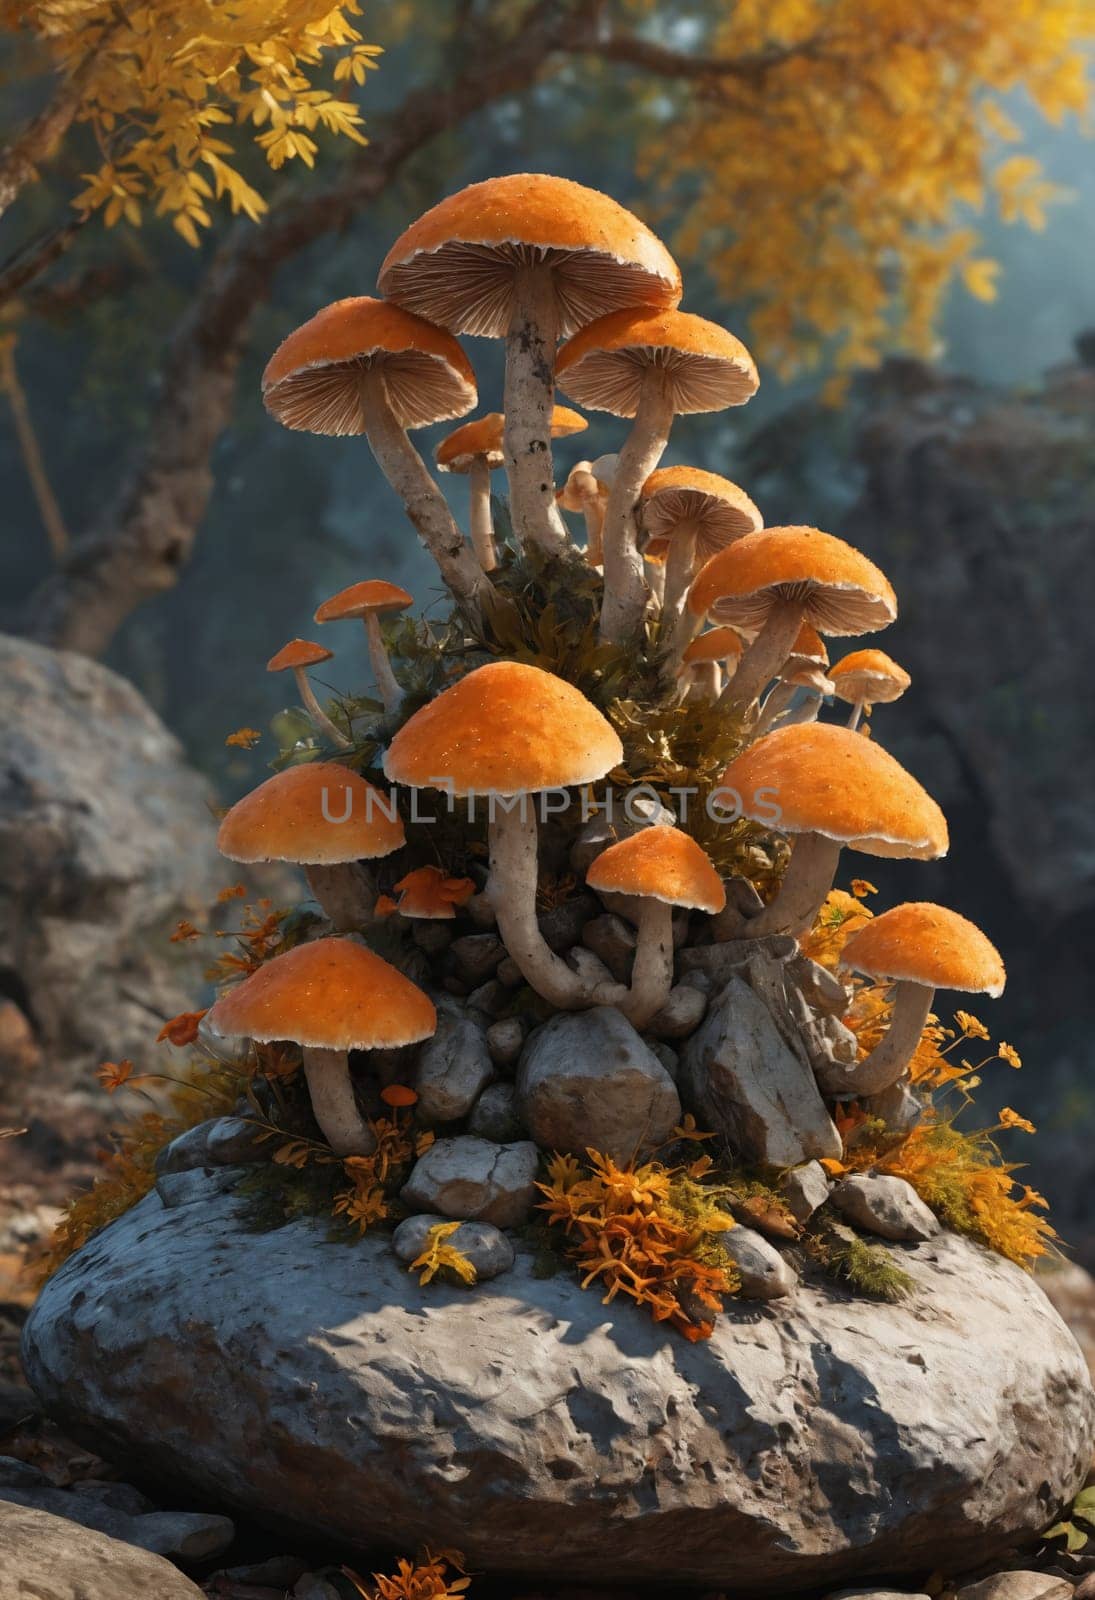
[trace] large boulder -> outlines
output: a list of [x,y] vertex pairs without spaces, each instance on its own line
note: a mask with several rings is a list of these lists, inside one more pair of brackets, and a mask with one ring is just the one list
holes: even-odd
[[6,1600],[152,1600],[203,1600],[203,1591],[160,1556],[44,1511],[0,1501],[0,1592]]
[[462,1548],[472,1569],[593,1582],[689,1584],[780,1593],[884,1573],[970,1568],[1045,1526],[1082,1483],[1092,1454],[1095,1400],[1080,1351],[1036,1284],[1016,1267],[953,1234],[891,1249],[916,1286],[906,1302],[890,1305],[851,1297],[806,1267],[792,1297],[763,1307],[730,1301],[709,1342],[693,1345],[621,1297],[607,1306],[568,1270],[544,1279],[523,1245],[509,1273],[473,1289],[418,1283],[381,1235],[335,1245],[323,1217],[256,1234],[246,1200],[217,1193],[167,1212],[153,1194],[89,1242],[45,1287],[25,1326],[24,1363],[42,1401],[70,1432],[137,1472],[317,1542],[355,1547],[380,1535],[403,1550],[428,1542]]

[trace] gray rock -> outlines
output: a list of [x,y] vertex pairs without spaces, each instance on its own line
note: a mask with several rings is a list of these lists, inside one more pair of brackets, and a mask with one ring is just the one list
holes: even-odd
[[559,954],[579,942],[584,926],[599,912],[599,903],[595,896],[586,891],[541,914],[538,919],[541,935],[552,950]]
[[877,1095],[865,1097],[863,1106],[868,1115],[880,1119],[891,1131],[909,1133],[921,1123],[925,1110],[925,1102],[906,1080],[902,1079]]
[[465,1117],[478,1096],[493,1077],[494,1071],[483,1028],[469,1019],[441,1015],[434,1035],[423,1043],[419,1050],[414,1075],[414,1086],[419,1096],[417,1112],[428,1123],[446,1123]]
[[188,1562],[195,1562],[216,1557],[229,1547],[235,1536],[234,1524],[226,1517],[199,1513],[161,1512],[133,1515],[91,1497],[75,1495],[65,1489],[36,1487],[24,1489],[0,1488],[0,1501],[48,1513],[161,1556]]
[[1059,1577],[1039,1572],[1015,1570],[998,1573],[958,1589],[958,1600],[1071,1600],[1074,1585]]
[[416,919],[412,923],[411,936],[417,947],[430,955],[437,955],[449,948],[454,940],[452,925],[448,920]]
[[342,1591],[318,1574],[305,1574],[295,1585],[292,1592],[292,1600],[341,1600]]
[[[569,1271],[538,1279],[531,1253],[520,1252],[511,1272],[471,1293],[442,1285],[420,1286],[379,1235],[368,1234],[350,1249],[330,1246],[323,1216],[256,1234],[228,1196],[168,1213],[151,1196],[99,1233],[46,1284],[29,1316],[22,1350],[29,1376],[52,1415],[126,1460],[133,1475],[151,1471],[305,1538],[362,1552],[382,1526],[386,1544],[410,1550],[425,1541],[462,1548],[473,1571],[511,1573],[517,1529],[524,1583],[641,1584],[781,1593],[938,1569],[971,1570],[1037,1534],[1084,1482],[1094,1442],[1095,1400],[1080,1352],[1037,1284],[1017,1267],[949,1232],[916,1249],[892,1246],[916,1288],[897,1306],[849,1296],[812,1275],[762,1312],[729,1296],[709,1342],[693,1346],[621,1296],[608,1307]],[[178,1328],[201,1360],[179,1361]]]
[[174,1208],[191,1204],[206,1197],[210,1191],[227,1192],[234,1188],[243,1175],[243,1169],[236,1167],[219,1167],[206,1166],[164,1173],[156,1179],[155,1190],[165,1208]]
[[276,1143],[260,1142],[261,1129],[253,1120],[232,1116],[209,1119],[183,1132],[160,1151],[155,1164],[157,1174],[180,1172],[208,1166],[224,1166],[250,1164],[268,1160]]
[[[468,1221],[462,1223],[445,1241],[466,1256],[475,1268],[478,1281],[488,1281],[509,1270],[514,1265],[515,1255],[512,1243],[499,1228],[490,1223],[478,1221]],[[392,1237],[392,1247],[397,1257],[408,1265],[416,1259],[425,1247],[430,1230],[435,1226],[453,1220],[433,1214],[420,1214],[405,1219],[396,1229]]]
[[0,1488],[28,1489],[52,1487],[52,1480],[44,1473],[30,1464],[16,1458],[0,1455]]
[[567,952],[565,958],[567,965],[587,982],[592,985],[603,984],[612,984],[616,981],[612,973],[599,956],[586,946],[579,944]]
[[450,948],[450,955],[456,975],[471,988],[475,988],[493,976],[506,954],[505,948],[500,938],[494,933],[480,933],[456,938]]
[[493,1063],[498,1067],[507,1068],[516,1063],[523,1047],[525,1035],[525,1025],[518,1016],[499,1019],[486,1030],[486,1042]]
[[483,930],[489,930],[496,926],[497,918],[495,909],[489,898],[483,893],[477,893],[470,898],[461,909],[475,926]]
[[681,1118],[680,1100],[672,1080],[629,1022],[615,1008],[599,1007],[585,1012],[558,1014],[529,1037],[517,1073],[517,1096],[521,1117],[538,1144],[544,1149],[582,1153],[590,1146],[621,1161],[664,1141]]
[[706,1013],[708,1003],[706,994],[689,984],[677,984],[671,991],[665,1006],[646,1023],[644,1030],[662,1039],[683,1039],[692,1034],[701,1023]]
[[737,1267],[741,1285],[740,1292],[743,1298],[754,1300],[776,1300],[791,1294],[799,1280],[793,1268],[773,1245],[758,1233],[744,1226],[738,1226],[719,1236],[720,1242]]
[[491,1140],[499,1144],[513,1143],[527,1136],[517,1105],[515,1087],[509,1083],[498,1083],[487,1086],[473,1108],[468,1121],[468,1132],[477,1137]]
[[307,1573],[306,1563],[298,1558],[290,1556],[278,1556],[265,1560],[224,1569],[216,1575],[236,1584],[288,1589]]
[[486,1019],[496,1019],[502,1016],[512,1002],[512,994],[498,979],[491,979],[472,990],[467,999],[467,1004],[470,1009],[480,1012]]
[[795,941],[785,936],[775,935],[764,939],[745,939],[689,948],[680,951],[676,960],[680,981],[692,983],[694,974],[705,973],[719,988],[743,972],[750,961],[761,954],[782,962],[797,949]]
[[746,878],[732,877],[724,880],[726,895],[726,904],[723,910],[711,917],[707,925],[715,941],[720,942],[740,938],[745,934],[749,921],[763,909],[764,902],[753,884]]
[[764,1003],[740,978],[732,978],[713,1002],[706,1020],[681,1051],[680,1094],[704,1129],[724,1134],[747,1161],[779,1167],[798,1165],[815,1157],[838,1158],[842,1152],[841,1141],[809,1070],[785,1045]]
[[786,970],[788,981],[795,985],[813,1010],[821,1014],[841,1018],[847,1013],[849,1002],[849,992],[832,972],[801,954],[793,956],[787,963]]
[[663,1040],[652,1039],[646,1041],[652,1052],[662,1064],[670,1078],[676,1085],[679,1075],[679,1054]]
[[792,1215],[800,1223],[805,1223],[828,1198],[830,1185],[825,1172],[818,1161],[812,1161],[785,1172],[780,1184],[780,1193]]
[[865,1230],[894,1241],[924,1241],[934,1238],[941,1230],[941,1224],[909,1183],[898,1177],[870,1174],[845,1177],[833,1187],[830,1197],[833,1205],[848,1221]]
[[516,962],[512,958],[507,956],[500,964],[497,970],[497,979],[510,989],[519,987],[525,982],[524,977]]
[[131,684],[96,661],[0,634],[0,750],[0,962],[25,1014],[33,1018],[43,1065],[30,1086],[49,1121],[58,1086],[84,1088],[103,1059],[142,1058],[149,1052],[150,1017],[169,1017],[191,1008],[202,983],[205,951],[166,938],[179,918],[201,921],[225,879],[210,820],[211,792],[204,778],[187,766],[184,750]]
[[835,1591],[825,1596],[823,1600],[929,1600],[928,1596],[921,1594],[895,1590],[887,1588],[868,1587],[864,1588],[851,1588]]
[[203,1592],[162,1557],[43,1511],[0,1501],[0,1591],[6,1600],[204,1600]]
[[437,1212],[449,1218],[490,1221],[499,1227],[519,1227],[526,1219],[536,1196],[535,1184],[539,1155],[536,1145],[527,1140],[504,1145],[468,1135],[436,1141],[417,1162],[401,1194],[404,1204],[422,1212]]
[[858,1039],[854,1032],[835,1016],[822,1016],[816,1019],[815,1025],[818,1036],[823,1043],[825,1054],[830,1061],[849,1066],[856,1062],[858,1054]]
[[607,913],[590,920],[582,930],[582,943],[600,959],[617,982],[629,983],[637,941],[636,930],[621,917]]
[[71,1484],[69,1492],[130,1516],[139,1516],[156,1511],[155,1503],[133,1486],[120,1482],[88,1479]]

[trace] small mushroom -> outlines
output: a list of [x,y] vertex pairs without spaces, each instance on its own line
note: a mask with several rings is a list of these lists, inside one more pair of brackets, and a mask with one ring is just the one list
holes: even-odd
[[841,964],[874,980],[891,980],[894,985],[894,1002],[886,1034],[864,1059],[848,1067],[834,1061],[819,1081],[826,1094],[861,1097],[877,1095],[899,1082],[905,1074],[925,1028],[937,988],[999,997],[1005,988],[1006,970],[998,951],[975,924],[941,905],[925,902],[902,903],[872,919],[847,940],[841,953]]
[[579,461],[571,470],[563,487],[557,491],[556,500],[563,510],[583,514],[586,528],[587,542],[585,553],[586,559],[591,566],[599,567],[603,559],[603,523],[608,491],[594,475],[591,461]]
[[382,295],[458,333],[506,338],[504,447],[515,537],[557,554],[565,548],[566,532],[555,501],[551,443],[557,339],[622,305],[677,305],[681,295],[680,271],[664,246],[637,218],[605,195],[566,179],[542,174],[515,174],[477,183],[445,199],[412,224],[389,251],[377,280]]
[[894,702],[901,697],[911,684],[910,674],[884,652],[875,648],[850,653],[833,666],[830,673],[834,693],[853,707],[847,726],[856,730],[865,710],[869,714],[874,704]]
[[491,873],[486,891],[495,909],[499,933],[510,956],[534,990],[560,1009],[576,1009],[595,1004],[614,1004],[627,993],[622,984],[596,985],[571,969],[545,942],[537,918],[538,844],[536,797],[540,792],[594,783],[621,763],[623,752],[619,737],[598,710],[567,682],[538,668],[502,660],[475,669],[412,716],[395,735],[383,762],[389,780],[415,787],[442,788],[487,810]]
[[330,937],[304,944],[272,959],[216,1001],[206,1019],[216,1034],[249,1038],[257,1042],[291,1041],[300,1045],[313,1113],[333,1152],[339,1156],[369,1155],[375,1148],[375,1138],[357,1106],[348,1058],[349,1051],[397,1048],[426,1039],[436,1031],[436,1011],[427,996],[397,970],[362,945],[347,939]]
[[718,699],[722,686],[722,665],[731,676],[745,648],[744,641],[738,632],[727,625],[720,625],[699,635],[683,651],[680,678],[686,697],[714,701]]
[[843,541],[812,527],[772,527],[745,536],[709,560],[692,583],[687,603],[692,613],[758,632],[721,699],[729,714],[746,714],[772,679],[779,676],[804,622],[828,635],[858,634],[887,626],[897,615],[896,595],[882,572],[861,553]]
[[455,918],[457,906],[465,904],[475,894],[475,883],[469,878],[457,879],[448,877],[440,868],[424,865],[407,874],[392,887],[401,895],[396,908],[403,917],[434,920],[451,920]]
[[814,723],[778,728],[752,744],[729,764],[720,781],[729,805],[741,815],[795,838],[790,864],[775,899],[745,925],[747,938],[784,933],[798,938],[812,927],[835,877],[842,846],[883,857],[934,860],[946,854],[949,841],[946,821],[938,805],[900,764],[874,742],[837,725]]
[[637,536],[636,510],[643,487],[661,460],[675,415],[715,411],[743,403],[755,393],[759,380],[750,354],[733,335],[700,317],[674,310],[637,309],[613,312],[584,327],[561,348],[557,364],[559,387],[578,404],[635,419],[620,454],[603,521],[605,591],[601,620],[601,639],[619,645],[638,633],[649,598]]
[[592,863],[585,878],[589,887],[601,893],[617,893],[642,899],[630,989],[616,1005],[637,1029],[645,1026],[668,1001],[673,984],[674,968],[673,909],[690,908],[717,915],[726,905],[726,891],[709,857],[695,841],[675,827],[647,827],[609,847]]
[[[800,722],[816,719],[821,700],[835,693],[834,683],[825,675],[829,662],[828,650],[820,636],[809,624],[803,624],[778,678],[761,705],[754,732],[758,737],[786,719]],[[800,691],[806,691],[793,718],[785,717]]]
[[287,768],[269,778],[231,807],[221,822],[217,836],[217,848],[228,859],[244,863],[283,861],[303,866],[314,896],[336,929],[346,931],[366,925],[375,915],[375,892],[357,863],[388,856],[405,845],[404,831],[393,800],[348,767],[332,762],[312,762]]
[[290,641],[267,662],[267,671],[274,673],[289,670],[293,672],[299,695],[314,724],[326,734],[338,747],[347,748],[351,742],[322,709],[307,677],[307,668],[333,658],[333,652],[315,643],[298,638]]
[[366,580],[347,587],[320,605],[314,615],[314,621],[321,623],[352,618],[362,620],[365,628],[371,665],[385,711],[389,715],[398,710],[403,698],[403,690],[393,672],[384,642],[379,620],[382,615],[405,611],[413,602],[412,596],[401,587],[383,580]]

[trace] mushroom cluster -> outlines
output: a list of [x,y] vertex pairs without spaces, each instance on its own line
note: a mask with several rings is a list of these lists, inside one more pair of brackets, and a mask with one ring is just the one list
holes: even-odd
[[[414,604],[408,591],[376,577],[353,584],[318,607],[315,622],[361,619],[381,709],[363,726],[357,700],[321,706],[305,674],[333,653],[299,638],[280,649],[268,667],[293,672],[315,739],[225,815],[218,843],[232,861],[301,864],[319,909],[299,943],[220,996],[206,1020],[211,1032],[299,1044],[316,1121],[336,1154],[368,1154],[373,1140],[361,1106],[370,1053],[383,1049],[398,1092],[458,1143],[492,1127],[536,1128],[540,1147],[572,1148],[550,1108],[562,1104],[588,1144],[612,1106],[610,1138],[636,1155],[651,1142],[641,1116],[620,1134],[623,1070],[646,1080],[645,1118],[663,1132],[683,1110],[714,1119],[742,1159],[771,1167],[839,1151],[838,1104],[877,1098],[904,1083],[937,987],[1000,993],[1004,965],[979,929],[938,905],[908,903],[868,922],[843,951],[846,968],[895,988],[888,1032],[860,1061],[844,1022],[850,991],[801,952],[833,888],[842,850],[923,862],[947,853],[947,824],[936,802],[871,735],[870,710],[909,688],[909,674],[878,649],[860,649],[831,666],[826,640],[872,633],[895,621],[898,601],[883,571],[847,542],[807,525],[770,527],[743,488],[707,469],[660,465],[676,417],[742,405],[758,388],[754,360],[733,333],[680,308],[682,279],[668,251],[644,224],[608,197],[557,177],[518,174],[473,185],[426,212],[391,248],[379,273],[378,292],[329,305],[284,340],[263,375],[266,408],[289,428],[365,438],[455,602],[443,659],[428,630],[420,648],[437,656],[428,691],[400,659],[410,625],[385,623]],[[629,681],[644,685],[643,714],[667,727],[691,716],[725,741],[717,775],[686,807],[631,762]],[[457,334],[505,340],[503,408],[464,422],[435,448],[437,469],[469,477],[468,539],[409,431],[465,417],[479,400],[475,372]],[[545,625],[527,635],[529,594],[546,593],[560,612],[572,589],[596,596],[587,671]],[[790,855],[779,885],[720,868],[711,830],[722,821],[774,840],[772,861]],[[626,434],[556,477],[552,445],[589,423],[556,401],[556,386],[577,405],[631,421]],[[749,1004],[742,1035],[759,1052],[713,1082],[721,1035],[700,1046],[702,1019]],[[530,1027],[589,1013],[594,1044],[550,1053]],[[453,1005],[487,1029],[462,1078],[453,1068]],[[492,511],[492,474],[507,487],[508,518]],[[835,696],[853,707],[848,725],[821,715]],[[584,544],[574,545],[564,513],[583,519]],[[517,1088],[500,1097],[500,1078],[517,1069]]]

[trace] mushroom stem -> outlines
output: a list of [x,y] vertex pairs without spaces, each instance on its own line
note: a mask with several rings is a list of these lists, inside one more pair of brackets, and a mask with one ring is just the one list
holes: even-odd
[[528,796],[522,796],[511,810],[507,805],[493,805],[490,824],[490,876],[486,892],[495,910],[499,932],[508,953],[536,992],[559,1009],[572,1010],[599,1004],[618,1004],[628,993],[623,985],[589,985],[549,948],[540,931],[536,910],[538,871],[537,825],[533,806]]
[[716,661],[697,662],[687,669],[684,685],[683,700],[713,703],[718,699],[722,685],[720,664]]
[[665,562],[644,561],[644,577],[649,589],[653,601],[660,612],[664,600],[666,577]]
[[555,498],[551,438],[554,403],[554,374],[558,327],[558,311],[551,270],[544,267],[520,267],[516,275],[512,313],[507,337],[504,394],[504,450],[514,531],[520,543],[537,543],[547,554],[561,554],[569,540]]
[[598,495],[595,499],[587,500],[583,508],[583,512],[587,534],[586,560],[592,566],[601,566],[603,562],[603,532],[605,505],[603,498]]
[[719,702],[729,711],[746,712],[769,682],[778,675],[791,652],[803,620],[806,602],[800,598],[776,603],[760,632],[741,657],[736,671]]
[[781,680],[773,686],[762,704],[754,732],[758,737],[769,730],[778,717],[789,708],[796,694],[796,685]]
[[326,864],[309,864],[303,869],[312,894],[323,912],[337,932],[350,932],[373,923],[376,888],[370,874],[355,861]]
[[847,727],[852,730],[857,730],[864,712],[866,702],[864,697],[860,696],[855,700],[848,720]]
[[670,627],[664,628],[662,636],[664,643],[661,670],[663,684],[668,688],[679,672],[685,651],[702,627],[703,617],[694,615],[686,604],[680,608]]
[[887,1031],[875,1048],[862,1061],[850,1066],[833,1062],[819,1078],[819,1085],[827,1095],[858,1098],[878,1095],[898,1082],[905,1072],[921,1038],[929,1016],[935,993],[934,987],[903,980],[894,985],[894,1001]]
[[796,839],[787,871],[775,899],[747,923],[746,936],[751,939],[772,934],[788,934],[797,939],[812,927],[834,879],[841,849],[840,843],[818,833],[802,833]]
[[313,1113],[318,1124],[334,1153],[342,1157],[370,1155],[376,1148],[375,1137],[361,1116],[356,1103],[346,1052],[307,1046],[303,1048],[303,1062]]
[[641,1029],[668,1001],[672,987],[674,974],[673,909],[670,904],[652,897],[644,900],[638,923],[637,942],[630,987],[625,995],[615,1004],[635,1028]]
[[671,538],[665,568],[665,584],[662,611],[663,627],[677,623],[684,609],[686,597],[693,578],[696,552],[697,532],[695,524],[682,523],[675,529]]
[[334,723],[321,707],[317,699],[303,667],[295,667],[293,671],[301,701],[315,725],[323,731],[337,745],[342,748],[348,748],[351,742]]
[[435,561],[451,593],[475,617],[492,614],[508,604],[489,582],[463,536],[444,497],[392,409],[389,401],[382,367],[366,368],[361,377],[362,405],[368,443],[383,474],[404,505],[407,516]]
[[404,697],[404,692],[394,674],[383,638],[378,615],[374,612],[367,612],[363,618],[368,644],[369,655],[375,681],[386,713],[391,714],[399,708]]
[[639,631],[649,598],[642,557],[638,550],[634,511],[644,483],[657,466],[666,447],[675,411],[664,369],[651,366],[644,372],[640,398],[632,428],[620,455],[606,506],[603,537],[605,587],[599,634],[603,642],[623,644]]
[[488,573],[496,569],[497,563],[491,505],[490,470],[486,457],[478,456],[473,459],[469,472],[469,521],[472,546],[482,571]]

